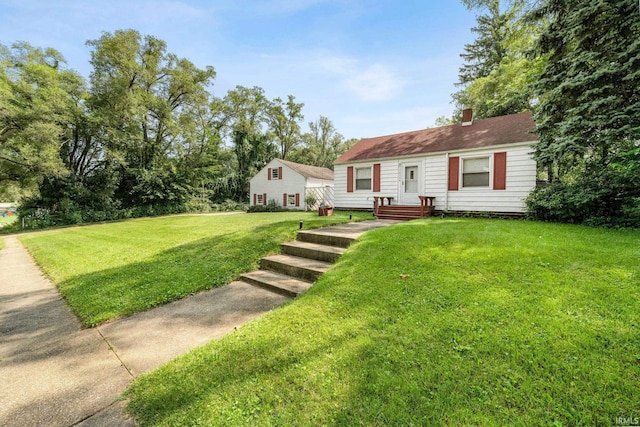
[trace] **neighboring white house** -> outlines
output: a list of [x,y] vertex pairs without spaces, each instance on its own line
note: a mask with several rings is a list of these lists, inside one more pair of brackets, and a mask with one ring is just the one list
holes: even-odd
[[532,147],[537,141],[532,113],[528,112],[474,121],[470,110],[464,110],[462,124],[453,125],[361,140],[335,161],[335,207],[340,209],[357,208],[372,208],[375,196],[392,197],[391,205],[420,205],[419,196],[435,197],[435,211],[464,211],[510,213],[522,213],[526,210],[524,200],[536,185],[536,163],[532,156]]
[[305,201],[316,200],[308,209],[315,209],[323,202],[328,205],[333,205],[333,197],[334,175],[333,171],[327,168],[311,166],[278,159],[274,159],[250,180],[250,205],[267,205],[270,200],[274,200],[277,205],[291,209],[307,210],[307,205]]

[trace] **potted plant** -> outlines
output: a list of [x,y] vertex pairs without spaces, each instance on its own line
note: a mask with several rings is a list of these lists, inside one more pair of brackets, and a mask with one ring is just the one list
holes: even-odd
[[324,203],[323,201],[320,205],[319,210],[319,216],[332,216],[333,214],[333,208],[329,205]]

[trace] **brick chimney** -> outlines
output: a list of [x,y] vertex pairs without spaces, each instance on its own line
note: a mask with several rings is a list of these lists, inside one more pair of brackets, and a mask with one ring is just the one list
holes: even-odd
[[472,125],[473,121],[473,113],[472,108],[464,108],[462,112],[462,126],[468,126]]

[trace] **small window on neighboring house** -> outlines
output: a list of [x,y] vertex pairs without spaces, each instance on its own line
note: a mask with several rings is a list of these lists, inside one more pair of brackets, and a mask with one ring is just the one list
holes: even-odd
[[462,186],[467,188],[472,187],[489,187],[489,174],[490,168],[489,161],[489,157],[481,157],[479,158],[471,158],[463,159]]
[[263,195],[261,194],[257,194],[256,197],[256,204],[258,205],[262,205],[264,204]]
[[365,168],[356,168],[355,179],[355,190],[371,190],[372,187],[371,178],[372,175],[370,166]]
[[278,180],[279,178],[279,168],[271,168],[271,179],[274,180]]
[[287,205],[290,206],[296,206],[296,199],[295,194],[288,194],[287,197]]

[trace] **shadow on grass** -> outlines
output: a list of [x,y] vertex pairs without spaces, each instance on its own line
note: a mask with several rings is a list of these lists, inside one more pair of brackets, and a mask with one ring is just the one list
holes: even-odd
[[[139,378],[129,391],[131,406],[144,425],[223,424],[288,425],[396,425],[607,424],[635,406],[639,396],[635,382],[640,376],[637,352],[638,290],[632,275],[639,273],[630,250],[621,261],[620,246],[604,241],[600,232],[587,230],[576,248],[572,242],[573,235],[556,226],[524,224],[498,231],[501,225],[476,221],[456,225],[443,222],[430,241],[417,234],[413,223],[366,234],[314,287],[297,301],[217,343],[199,349],[148,376]],[[620,264],[609,268],[625,270],[626,279],[609,279],[610,270],[601,271],[605,256],[577,249],[598,242],[600,252],[619,254]],[[626,244],[633,243],[633,236],[622,240]]]
[[266,226],[256,227],[247,231],[229,233],[180,245],[164,251],[145,261],[78,276],[60,283],[59,288],[72,310],[81,320],[84,326],[94,326],[108,320],[125,316],[182,298],[200,291],[228,284],[241,274],[256,269],[260,258],[268,254],[278,251],[280,242],[295,234],[295,222],[284,221]]
[[[236,279],[243,273],[257,269],[260,258],[279,251],[280,243],[294,239],[299,227],[299,220],[286,220],[252,227],[245,230],[230,232],[210,238],[204,238],[168,249],[144,261],[77,276],[59,283],[59,288],[72,310],[80,319],[84,326],[95,326],[106,321],[129,315],[177,300],[200,291],[225,285]],[[348,217],[324,217],[310,218],[306,215],[303,222],[304,229],[311,229],[345,221]]]

